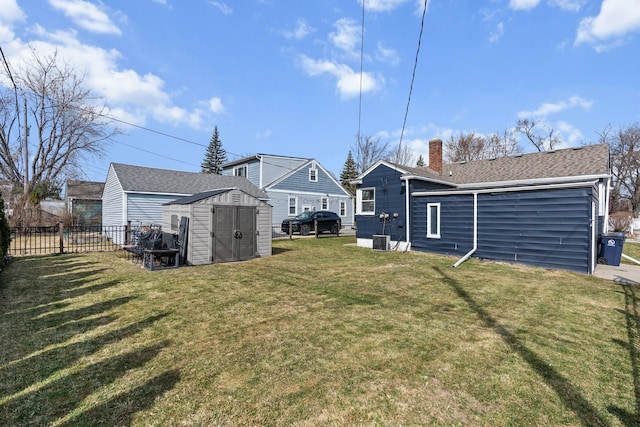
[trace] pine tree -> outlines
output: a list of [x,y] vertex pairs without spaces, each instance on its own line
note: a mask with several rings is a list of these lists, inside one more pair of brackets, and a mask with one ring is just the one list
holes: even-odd
[[215,126],[214,131],[209,144],[205,153],[205,157],[201,165],[202,172],[208,173],[221,174],[222,169],[221,167],[227,160],[226,151],[222,146],[222,142],[220,141],[217,126]]
[[340,175],[340,180],[342,185],[351,192],[353,193],[354,191],[353,185],[349,182],[358,177],[358,173],[357,166],[353,158],[351,150],[349,152],[342,171]]
[[418,167],[422,167],[426,165],[425,164],[424,159],[422,155],[419,155],[418,159],[416,163],[417,168]]

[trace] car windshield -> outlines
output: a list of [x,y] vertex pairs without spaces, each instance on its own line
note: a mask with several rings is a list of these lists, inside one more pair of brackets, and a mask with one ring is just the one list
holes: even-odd
[[312,211],[306,211],[296,216],[298,217],[295,218],[302,219],[306,219],[312,216],[314,212]]

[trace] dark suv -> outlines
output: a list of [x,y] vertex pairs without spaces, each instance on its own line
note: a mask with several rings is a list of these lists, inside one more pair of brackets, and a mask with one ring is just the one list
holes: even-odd
[[289,230],[291,226],[292,233],[297,231],[302,235],[308,235],[310,232],[315,231],[315,224],[317,221],[318,227],[318,234],[327,231],[337,235],[341,227],[341,219],[336,213],[329,211],[306,211],[293,218],[284,220],[281,225],[281,231],[289,235]]

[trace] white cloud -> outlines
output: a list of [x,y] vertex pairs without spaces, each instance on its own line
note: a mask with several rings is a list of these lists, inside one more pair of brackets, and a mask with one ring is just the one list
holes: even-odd
[[108,15],[93,4],[83,0],[48,0],[52,7],[61,11],[68,17],[74,21],[78,26],[92,32],[108,34],[121,34],[120,30],[116,25],[112,23]]
[[564,10],[575,12],[579,11],[586,2],[586,0],[549,0],[549,4],[552,6],[558,7]]
[[378,42],[377,45],[376,55],[376,59],[381,62],[395,66],[400,63],[400,59],[399,55],[395,49],[385,47],[382,42]]
[[363,73],[361,83],[360,73],[356,72],[346,65],[327,60],[315,60],[304,55],[299,55],[299,65],[308,75],[313,77],[328,74],[336,78],[336,86],[338,91],[342,98],[350,98],[358,95],[362,85],[362,92],[365,93],[374,91],[378,89],[381,83],[372,75],[368,73]]
[[357,24],[355,20],[348,18],[341,18],[333,24],[337,31],[329,34],[329,40],[337,47],[342,50],[350,56],[359,55],[357,48],[358,44],[360,41],[361,28],[359,24]]
[[593,104],[593,101],[590,101],[578,96],[573,96],[567,99],[555,102],[551,102],[543,103],[537,110],[531,111],[524,111],[517,113],[518,117],[523,119],[526,118],[533,119],[543,117],[561,112],[568,109],[576,108],[580,108],[584,110],[589,110]]
[[580,23],[575,41],[576,45],[583,43],[593,44],[599,46],[599,50],[603,50],[601,42],[613,39],[613,44],[619,44],[621,38],[635,31],[640,30],[640,8],[636,2],[627,0],[603,0],[600,12],[597,16],[584,18]]
[[575,146],[579,144],[583,141],[583,136],[581,132],[572,125],[563,121],[556,122],[556,128],[560,133],[562,141],[569,146]]
[[209,101],[208,106],[209,104],[209,110],[214,113],[220,113],[224,112],[225,109],[220,98],[218,97],[212,97]]
[[[409,0],[366,0],[365,6],[366,10],[374,12],[385,12],[390,11],[395,9],[404,3],[405,3]],[[359,2],[362,6],[362,0],[359,0]]]
[[7,22],[12,23],[10,22],[20,21],[24,20],[26,16],[23,11],[18,5],[16,0],[0,0],[0,23]]
[[495,43],[501,39],[504,34],[504,24],[501,22],[497,24],[495,30],[490,33],[489,40],[491,43]]
[[264,130],[256,133],[256,139],[265,139],[269,138],[272,134],[272,133],[271,129],[268,129],[268,128]]
[[308,24],[303,18],[299,18],[296,22],[296,28],[291,31],[283,31],[282,33],[287,39],[291,39],[300,40],[304,38],[311,33],[316,30]]
[[509,8],[516,10],[529,10],[534,8],[539,4],[540,0],[510,0],[509,4]]
[[223,14],[228,15],[233,13],[233,9],[226,4],[225,2],[219,1],[210,1],[209,3],[221,11]]

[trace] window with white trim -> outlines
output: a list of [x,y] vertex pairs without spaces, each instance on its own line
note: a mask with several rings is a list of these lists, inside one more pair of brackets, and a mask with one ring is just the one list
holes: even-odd
[[309,169],[309,181],[312,182],[317,182],[318,180],[318,176],[317,169],[313,167]]
[[343,200],[340,201],[339,211],[339,215],[342,217],[346,216],[346,202]]
[[440,203],[427,203],[427,238],[440,238],[440,211],[441,207]]
[[288,201],[288,215],[291,216],[295,216],[297,213],[297,198],[293,196],[289,196]]
[[329,204],[329,198],[327,197],[322,197],[321,200],[321,209],[324,210],[328,210]]
[[234,167],[234,176],[245,177],[247,177],[247,165],[242,165],[244,166]]
[[365,215],[371,215],[375,214],[375,188],[365,188],[357,190],[357,213]]

